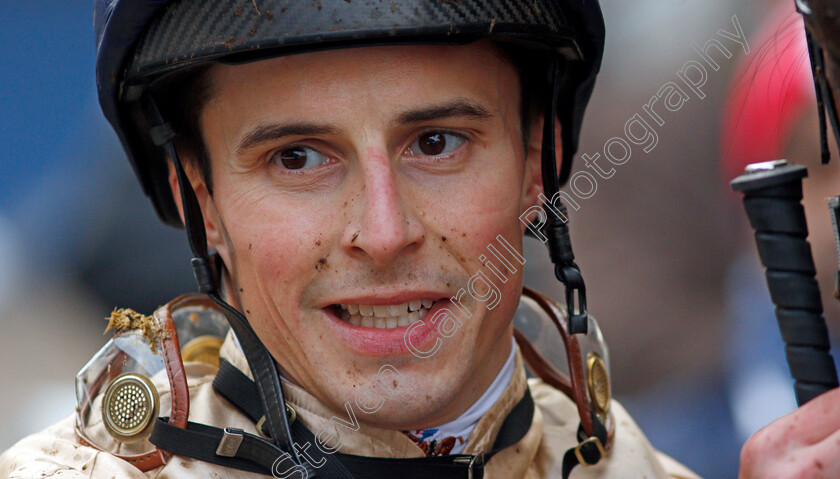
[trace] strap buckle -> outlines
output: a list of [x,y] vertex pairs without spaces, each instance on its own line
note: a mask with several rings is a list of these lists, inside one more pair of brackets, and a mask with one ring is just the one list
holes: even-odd
[[[594,466],[606,455],[606,451],[601,441],[598,437],[592,436],[579,443],[574,449],[574,453],[577,458],[579,463],[585,467]],[[598,454],[595,458],[593,462],[588,462],[584,454],[585,453],[591,457],[592,454],[596,449]],[[594,444],[596,448],[594,451],[591,447]]]
[[[266,420],[266,416],[264,414],[259,420],[256,425],[258,435],[264,439],[271,441],[272,439],[264,430]],[[286,414],[287,416],[289,425],[293,424],[296,419],[296,412],[294,408],[286,400],[285,405]]]
[[477,464],[479,468],[484,466],[484,456],[483,452],[478,454],[465,457],[459,457],[454,459],[453,462],[457,464],[467,464],[468,472],[467,479],[474,479],[474,471]]
[[235,457],[244,438],[244,430],[237,428],[228,427],[223,430],[223,435],[216,450],[216,455],[227,457]]
[[267,441],[271,441],[271,436],[265,433],[265,415],[264,413],[258,422],[257,420],[257,433],[259,436]]
[[588,315],[585,284],[580,271],[576,265],[572,264],[567,265],[557,265],[555,268],[555,276],[564,284],[568,319],[568,328],[569,334],[588,334]]
[[256,425],[256,429],[259,436],[264,439],[271,441],[272,439],[268,433],[264,432],[264,428],[266,420],[266,416],[264,414],[259,420]]

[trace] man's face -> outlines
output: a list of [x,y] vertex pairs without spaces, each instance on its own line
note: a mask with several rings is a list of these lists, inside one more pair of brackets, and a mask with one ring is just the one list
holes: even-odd
[[[214,66],[210,71],[213,94],[199,120],[211,162],[215,189],[211,198],[199,179],[193,177],[205,217],[210,246],[218,250],[231,273],[233,298],[288,377],[339,412],[350,402],[359,421],[395,429],[429,427],[455,418],[484,392],[509,354],[513,317],[523,282],[519,263],[515,274],[490,255],[488,244],[500,250],[498,234],[519,251],[524,227],[519,218],[540,193],[537,155],[527,155],[521,138],[518,75],[488,41],[462,46],[402,46],[357,48],[289,56],[237,66]],[[442,337],[430,319],[447,308],[463,323],[450,337]],[[462,294],[460,307],[450,301],[481,270],[499,293],[491,300],[487,282],[473,282],[474,295]],[[365,387],[361,403],[381,406],[376,413],[361,413],[355,393]],[[491,259],[507,279],[504,283],[482,265]],[[415,351],[436,352],[421,359],[406,346],[407,330]],[[409,326],[426,314],[422,327]],[[446,331],[451,332],[457,321],[449,320]],[[376,375],[387,364],[385,377]]]

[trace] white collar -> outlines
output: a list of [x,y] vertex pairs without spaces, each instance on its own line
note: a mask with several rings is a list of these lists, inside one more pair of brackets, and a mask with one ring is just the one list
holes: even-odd
[[425,436],[422,440],[428,443],[450,437],[456,438],[455,445],[449,454],[459,454],[464,448],[470,434],[478,421],[499,399],[509,384],[513,376],[515,363],[515,343],[512,337],[510,352],[506,361],[495,378],[478,400],[456,419],[440,426],[418,431],[408,431],[416,436]]

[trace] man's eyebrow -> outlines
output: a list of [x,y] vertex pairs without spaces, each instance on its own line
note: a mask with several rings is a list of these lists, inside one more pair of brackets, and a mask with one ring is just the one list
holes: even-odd
[[338,134],[339,129],[331,125],[327,125],[311,123],[270,123],[268,124],[259,124],[247,132],[238,142],[236,146],[236,154],[240,155],[249,150],[263,143],[270,142],[286,136],[301,136]]
[[413,124],[442,119],[456,117],[466,117],[479,120],[487,120],[493,116],[487,108],[473,101],[462,99],[457,99],[446,103],[410,110],[399,113],[396,117],[393,123],[403,125]]

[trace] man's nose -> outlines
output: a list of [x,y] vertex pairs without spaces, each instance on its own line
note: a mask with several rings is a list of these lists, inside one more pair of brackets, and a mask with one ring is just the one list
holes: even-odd
[[408,192],[400,191],[392,162],[385,153],[370,152],[359,161],[361,182],[358,197],[351,211],[351,220],[347,225],[342,236],[342,246],[352,255],[356,257],[365,256],[379,266],[386,266],[403,254],[410,252],[422,244],[425,234],[423,225],[415,215],[414,210],[405,197]]

